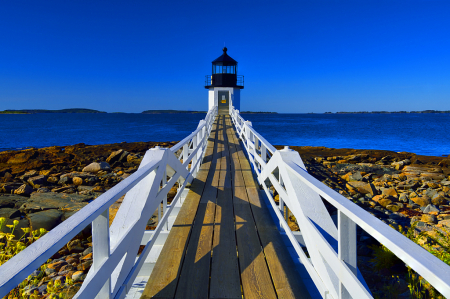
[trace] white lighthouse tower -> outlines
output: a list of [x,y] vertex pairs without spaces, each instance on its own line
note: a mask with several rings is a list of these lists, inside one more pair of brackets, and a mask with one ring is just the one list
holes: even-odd
[[227,48],[223,47],[223,54],[212,62],[212,75],[207,75],[206,77],[205,88],[208,89],[208,110],[214,106],[218,106],[218,114],[229,114],[230,107],[234,106],[236,110],[240,110],[240,90],[244,88],[244,77],[240,75],[237,75],[237,62],[227,54]]

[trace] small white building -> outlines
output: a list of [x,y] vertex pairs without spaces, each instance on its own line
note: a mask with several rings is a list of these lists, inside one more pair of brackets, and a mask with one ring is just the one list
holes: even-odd
[[237,62],[227,54],[227,48],[223,47],[223,54],[212,62],[212,75],[207,75],[206,77],[205,88],[208,89],[208,110],[217,105],[219,114],[229,114],[230,107],[234,106],[236,110],[240,110],[240,90],[244,88],[244,76],[241,75],[237,76]]

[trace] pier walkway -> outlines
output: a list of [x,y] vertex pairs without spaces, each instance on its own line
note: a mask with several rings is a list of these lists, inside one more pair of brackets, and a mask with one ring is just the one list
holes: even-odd
[[238,141],[229,116],[218,115],[209,138],[206,152],[203,162],[171,230],[141,298],[243,298],[310,298],[303,284],[284,245],[277,227],[270,216],[267,206],[261,201],[259,185],[255,182],[250,165]]

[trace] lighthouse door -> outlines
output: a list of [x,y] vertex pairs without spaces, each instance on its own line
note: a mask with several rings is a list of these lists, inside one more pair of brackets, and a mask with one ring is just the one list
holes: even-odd
[[218,111],[219,115],[228,115],[229,113],[229,92],[227,91],[218,91]]

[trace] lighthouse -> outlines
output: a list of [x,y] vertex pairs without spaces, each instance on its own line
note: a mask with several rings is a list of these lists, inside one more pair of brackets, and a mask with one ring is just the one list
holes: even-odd
[[229,114],[230,108],[234,106],[236,110],[240,110],[240,90],[244,88],[244,76],[240,75],[237,75],[237,61],[230,57],[227,53],[227,48],[223,47],[223,54],[212,62],[212,75],[206,75],[205,88],[208,89],[208,110],[215,106],[218,106],[218,114],[221,115]]

